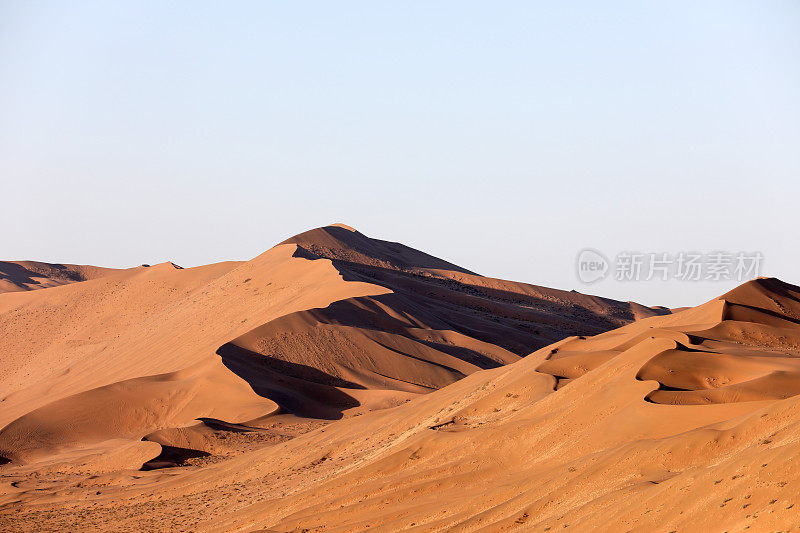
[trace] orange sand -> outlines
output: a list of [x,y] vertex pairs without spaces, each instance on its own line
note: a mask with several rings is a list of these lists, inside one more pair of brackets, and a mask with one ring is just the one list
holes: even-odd
[[347,227],[329,226],[294,237],[252,260],[179,270],[169,263],[108,273],[94,279],[41,290],[0,294],[3,359],[9,370],[0,377],[0,455],[10,462],[0,468],[0,526],[5,530],[203,530],[218,531],[507,530],[650,531],[785,530],[799,521],[800,470],[795,451],[800,433],[800,288],[772,279],[754,280],[710,302],[672,314],[639,305],[482,277],[402,245],[370,239]]

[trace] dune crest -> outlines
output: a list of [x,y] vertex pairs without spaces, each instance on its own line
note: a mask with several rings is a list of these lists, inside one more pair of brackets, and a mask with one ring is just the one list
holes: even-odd
[[87,265],[55,264],[32,261],[0,261],[0,293],[32,290],[57,286],[99,278],[120,271],[120,269],[106,268]]
[[677,405],[742,402],[781,399],[800,394],[800,319],[800,293],[796,287],[772,278],[753,280],[718,298],[696,308],[682,311],[668,317],[646,320],[585,341],[575,340],[560,346],[537,370],[554,375],[560,386],[587,373],[626,351],[647,343],[650,339],[671,339],[675,345],[666,350],[652,353],[652,358],[644,364],[637,375],[637,379],[657,381],[660,387],[647,396],[648,401]]

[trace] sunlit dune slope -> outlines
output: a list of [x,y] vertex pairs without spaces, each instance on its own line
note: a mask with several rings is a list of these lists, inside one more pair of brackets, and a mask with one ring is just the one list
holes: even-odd
[[[290,478],[253,489],[263,503],[224,507],[236,510],[220,529],[325,530],[397,529],[488,531],[512,529],[549,530],[564,529],[613,531],[734,530],[747,526],[757,531],[782,529],[797,523],[800,488],[800,400],[797,376],[800,288],[772,279],[757,279],[703,305],[670,316],[650,318],[588,339],[570,338],[540,350],[517,363],[478,374],[403,406],[376,414],[357,422],[345,421],[273,449],[266,449],[247,458],[253,465],[230,464],[216,472],[191,474],[193,479],[227,475],[240,465],[253,475]],[[297,476],[286,474],[320,456],[325,463]],[[289,490],[288,498],[277,498],[279,490]]]

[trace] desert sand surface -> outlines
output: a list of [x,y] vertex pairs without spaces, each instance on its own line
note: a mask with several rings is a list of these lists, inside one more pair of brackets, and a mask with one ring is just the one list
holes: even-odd
[[0,386],[0,529],[11,531],[399,531],[556,531],[787,531],[800,520],[800,438],[800,288],[772,278],[756,279],[700,306],[675,311],[484,277],[403,245],[369,238],[347,226],[333,225],[294,236],[252,260],[180,269],[169,263],[120,271],[78,283],[0,295],[3,372]]

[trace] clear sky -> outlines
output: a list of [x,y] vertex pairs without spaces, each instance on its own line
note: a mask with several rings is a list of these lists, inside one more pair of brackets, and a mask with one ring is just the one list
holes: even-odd
[[252,257],[294,233],[341,220],[372,236],[403,242],[486,275],[668,306],[693,305],[729,290],[734,282],[621,282],[609,279],[587,287],[576,278],[575,257],[587,246],[612,257],[622,250],[675,253],[688,250],[761,251],[765,273],[800,284],[798,237],[800,178],[800,1],[546,2],[48,2],[0,1],[0,258],[126,266],[170,260],[185,266]]

